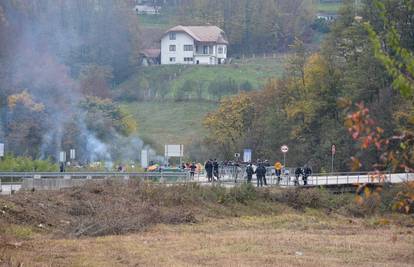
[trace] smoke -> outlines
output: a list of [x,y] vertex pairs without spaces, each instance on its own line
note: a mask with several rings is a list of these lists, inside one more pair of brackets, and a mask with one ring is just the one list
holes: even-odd
[[[76,29],[81,24],[68,18],[77,17],[83,20],[89,19],[78,15],[61,13],[65,9],[74,12],[77,8],[67,9],[74,2],[70,1],[66,3],[54,4],[54,1],[43,1],[43,6],[34,4],[34,7],[43,9],[38,12],[39,16],[33,19],[24,18],[19,21],[20,32],[10,60],[13,64],[9,66],[14,87],[20,90],[27,89],[35,99],[45,104],[47,117],[46,130],[42,138],[42,143],[40,147],[40,154],[42,158],[51,157],[57,159],[60,151],[64,149],[65,137],[68,125],[75,119],[79,131],[78,136],[78,147],[72,147],[82,153],[77,153],[82,161],[87,162],[100,161],[111,162],[115,159],[125,161],[139,159],[141,150],[145,145],[138,136],[126,137],[120,135],[113,129],[106,129],[114,138],[106,142],[102,141],[95,132],[86,126],[84,112],[78,105],[85,97],[81,92],[77,76],[82,65],[88,63],[79,51],[83,50],[90,37],[86,34],[80,35]],[[3,136],[3,131],[0,124],[0,138]],[[65,15],[66,21],[61,17]]]

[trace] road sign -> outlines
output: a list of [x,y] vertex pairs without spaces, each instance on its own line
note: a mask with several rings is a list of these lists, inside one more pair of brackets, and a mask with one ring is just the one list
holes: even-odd
[[76,158],[76,154],[75,149],[70,149],[70,159],[73,160]]
[[250,149],[244,149],[243,157],[243,161],[246,162],[251,162],[252,156],[252,150]]
[[281,148],[281,152],[283,153],[287,153],[289,149],[287,145],[283,145]]
[[4,157],[4,144],[2,143],[0,143],[0,157]]
[[184,153],[184,145],[165,145],[165,157],[183,157]]
[[59,153],[59,162],[64,163],[62,162],[66,162],[66,152],[62,151]]
[[334,143],[331,148],[331,152],[333,156],[334,155],[336,154],[336,146]]
[[240,157],[240,153],[235,153],[234,156],[235,158],[239,158]]
[[147,147],[146,149],[142,149],[141,152],[141,167],[143,168],[147,168],[149,167],[150,155],[149,157],[150,152],[149,154],[149,150]]

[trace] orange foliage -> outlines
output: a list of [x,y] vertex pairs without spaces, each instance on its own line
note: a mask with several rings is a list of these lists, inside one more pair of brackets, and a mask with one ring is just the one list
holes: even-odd
[[17,106],[15,105],[21,104],[32,111],[36,112],[40,112],[44,110],[45,106],[41,103],[36,103],[33,99],[31,94],[26,91],[28,90],[24,90],[22,93],[11,95],[8,98],[8,107],[12,110]]

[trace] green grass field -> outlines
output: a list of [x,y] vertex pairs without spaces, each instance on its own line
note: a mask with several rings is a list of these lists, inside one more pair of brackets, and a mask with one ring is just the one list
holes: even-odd
[[150,84],[155,83],[160,80],[168,80],[172,78],[166,85],[168,92],[163,100],[158,99],[158,101],[123,103],[127,110],[135,116],[139,124],[139,135],[145,142],[154,146],[158,151],[163,152],[164,144],[171,143],[175,143],[190,144],[194,138],[203,136],[202,120],[207,113],[216,109],[219,104],[214,102],[196,100],[184,102],[174,102],[172,99],[175,88],[180,88],[187,81],[193,81],[202,82],[203,85],[204,97],[208,99],[208,87],[210,82],[221,80],[230,79],[234,80],[237,84],[241,84],[247,81],[252,85],[255,90],[261,89],[268,79],[281,76],[283,71],[285,56],[278,56],[264,59],[262,55],[262,58],[239,59],[235,60],[233,64],[217,66],[177,66],[154,66],[141,68],[125,82],[116,89],[120,92],[139,90],[140,79],[144,77],[148,80]]
[[118,89],[129,91],[138,89],[140,79],[144,77],[150,84],[158,82],[161,78],[170,80],[166,86],[170,89],[167,95],[167,99],[175,89],[181,87],[187,81],[194,81],[201,82],[206,89],[210,83],[214,81],[233,79],[238,85],[248,81],[252,85],[254,89],[260,89],[266,82],[270,78],[277,78],[282,76],[284,68],[284,63],[286,59],[286,55],[275,55],[275,57],[270,57],[264,58],[262,54],[260,57],[245,59],[235,59],[232,64],[211,66],[191,65],[176,65],[172,66],[164,65],[160,65],[148,67],[143,67],[138,69],[135,75],[133,75],[126,81],[120,85]]
[[194,138],[199,138],[203,133],[203,129],[202,122],[204,117],[207,113],[216,109],[218,104],[209,102],[177,102],[170,101],[166,102],[136,102],[125,105],[126,109],[133,114],[139,123],[139,135],[145,142],[154,146],[158,152],[162,152],[164,148],[164,144],[188,144],[192,142]]

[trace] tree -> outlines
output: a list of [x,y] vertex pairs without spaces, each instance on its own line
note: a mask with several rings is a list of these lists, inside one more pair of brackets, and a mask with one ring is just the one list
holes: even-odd
[[88,96],[94,96],[102,98],[108,98],[111,96],[110,89],[110,81],[113,79],[112,70],[110,67],[105,67],[94,64],[90,64],[82,67],[79,77],[80,85],[83,95]]
[[227,158],[231,158],[231,156],[235,151],[239,151],[240,147],[240,142],[243,137],[248,136],[251,129],[254,112],[254,106],[251,97],[243,93],[233,97],[226,97],[221,101],[219,109],[215,112],[207,115],[203,123],[209,132],[209,136],[207,138],[207,142],[220,147],[224,157]]

